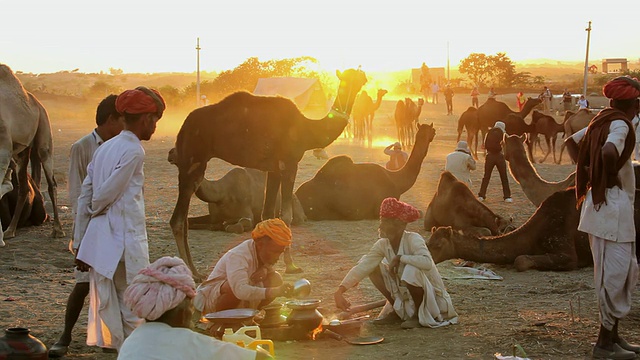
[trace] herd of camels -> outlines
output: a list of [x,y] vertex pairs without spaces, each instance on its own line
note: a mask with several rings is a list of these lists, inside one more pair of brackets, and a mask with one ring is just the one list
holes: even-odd
[[[336,71],[340,83],[335,101],[328,115],[319,121],[305,117],[291,100],[275,96],[256,96],[246,92],[233,93],[218,103],[195,109],[188,115],[178,133],[174,148],[169,151],[168,161],[178,167],[178,197],[170,223],[179,253],[197,277],[201,277],[192,260],[188,239],[188,229],[206,229],[239,233],[250,231],[260,219],[279,217],[289,224],[297,225],[305,221],[378,219],[380,202],[387,197],[399,198],[414,185],[436,132],[433,124],[421,124],[418,120],[424,101],[407,99],[397,102],[395,114],[399,140],[412,147],[406,166],[394,172],[374,163],[355,163],[346,154],[330,158],[310,180],[304,182],[293,192],[299,163],[306,150],[326,147],[342,134],[353,115],[353,133],[358,139],[371,141],[374,115],[387,91],[378,90],[376,102],[361,90],[368,80],[362,70]],[[424,230],[432,232],[427,244],[436,262],[454,258],[513,265],[518,270],[572,270],[592,263],[586,235],[576,229],[579,217],[572,189],[574,174],[557,183],[542,180],[533,165],[532,146],[539,133],[545,136],[548,148],[545,160],[560,131],[566,136],[586,126],[593,116],[587,111],[568,113],[563,124],[533,109],[541,100],[530,98],[520,112],[513,111],[504,103],[491,99],[478,108],[469,108],[459,117],[458,140],[465,129],[469,145],[474,144],[476,157],[479,132],[483,134],[499,119],[506,123],[505,154],[511,174],[537,209],[524,224],[516,228],[509,219],[495,213],[476,198],[467,185],[446,171],[442,173],[435,193],[423,217]],[[17,226],[42,224],[48,218],[39,188],[41,173],[43,168],[53,209],[53,237],[65,236],[59,220],[56,199],[56,184],[53,174],[51,125],[46,110],[31,93],[27,92],[8,66],[0,64],[0,170],[5,174],[1,187],[2,202],[0,208],[5,239],[14,237]],[[217,180],[204,179],[207,163],[214,157],[238,166]],[[189,219],[189,206],[193,194],[209,205],[209,215]],[[298,271],[289,255],[285,254],[288,271]],[[636,196],[636,227],[640,223],[638,214],[640,197]],[[533,120],[529,123],[523,120],[530,112]],[[5,245],[0,232],[0,247]],[[30,161],[31,175],[26,171]]]

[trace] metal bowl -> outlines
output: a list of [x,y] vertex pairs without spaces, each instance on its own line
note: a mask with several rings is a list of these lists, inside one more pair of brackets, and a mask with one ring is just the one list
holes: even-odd
[[295,298],[303,298],[308,297],[311,291],[311,283],[306,279],[303,278],[298,280],[293,284],[292,296]]

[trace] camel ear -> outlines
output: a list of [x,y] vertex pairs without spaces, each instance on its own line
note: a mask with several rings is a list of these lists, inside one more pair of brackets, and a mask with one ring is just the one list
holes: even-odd
[[436,228],[435,226],[432,226],[431,231],[432,234],[435,232]]
[[336,70],[336,74],[339,79],[341,79],[341,75],[342,75],[340,71],[341,70]]

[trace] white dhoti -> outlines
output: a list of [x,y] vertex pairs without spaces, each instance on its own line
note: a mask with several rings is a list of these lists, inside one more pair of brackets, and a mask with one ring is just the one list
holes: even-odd
[[594,285],[597,297],[601,324],[610,331],[615,324],[616,320],[625,317],[630,311],[632,300],[632,294],[638,280],[638,266],[635,251],[635,242],[619,242],[611,241],[589,234],[590,243],[594,264]]
[[124,293],[127,287],[125,263],[119,262],[112,280],[99,274],[91,268],[90,273],[90,302],[87,331],[87,345],[105,348],[120,349],[126,337],[130,335],[134,329],[144,322],[143,320],[134,315],[130,309],[124,303]]
[[[383,277],[386,289],[390,292],[395,300],[392,307],[401,319],[406,320],[414,316],[416,307],[407,287],[406,284],[422,288],[424,292],[422,303],[418,310],[418,320],[422,326],[433,328],[458,323],[458,315],[453,306],[452,301],[445,287],[439,272],[435,266],[430,270],[422,270],[409,264],[405,265],[400,278],[389,271],[388,263],[385,258],[380,264],[379,267]],[[387,310],[382,312],[389,311],[389,306],[385,306]]]

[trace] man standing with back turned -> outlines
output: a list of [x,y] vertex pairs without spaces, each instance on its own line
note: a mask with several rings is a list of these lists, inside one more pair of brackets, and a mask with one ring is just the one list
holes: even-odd
[[581,205],[581,212],[578,230],[588,233],[594,264],[594,284],[598,301],[600,328],[598,338],[593,350],[593,358],[602,359],[635,359],[640,350],[640,346],[629,344],[620,336],[618,330],[619,320],[625,317],[630,311],[632,301],[631,296],[638,280],[638,266],[635,254],[635,236],[634,213],[635,179],[631,158],[635,142],[635,132],[630,121],[638,112],[640,105],[640,82],[629,77],[617,77],[604,85],[603,94],[610,99],[610,107],[603,110],[592,120],[586,130],[581,132],[585,137],[580,141],[578,132],[572,136],[574,143],[580,143],[577,159],[576,190],[577,207]]

